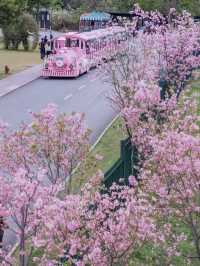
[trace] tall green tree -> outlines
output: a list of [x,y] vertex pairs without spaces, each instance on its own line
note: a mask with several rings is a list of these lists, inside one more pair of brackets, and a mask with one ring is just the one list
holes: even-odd
[[25,0],[26,2],[26,8],[27,12],[28,12],[32,14],[37,16],[35,17],[38,17],[40,9],[43,8],[53,8],[62,7],[63,1],[61,0]]
[[133,7],[134,4],[139,3],[139,4],[143,9],[148,10],[158,10],[165,14],[169,12],[170,8],[175,8],[179,11],[185,9],[192,13],[194,15],[200,15],[200,0],[81,0],[83,1],[77,0],[62,0],[64,4],[65,7],[79,8],[81,5],[86,10],[98,9],[103,10],[110,10],[117,11],[126,12],[130,11]]
[[2,27],[5,25],[7,25],[12,22],[23,12],[24,6],[24,0],[0,0],[0,27]]
[[135,3],[138,2],[141,7],[146,10],[154,10],[156,9],[166,14],[168,13],[170,8],[175,8],[179,11],[185,9],[190,12],[194,15],[200,15],[200,0],[136,0]]

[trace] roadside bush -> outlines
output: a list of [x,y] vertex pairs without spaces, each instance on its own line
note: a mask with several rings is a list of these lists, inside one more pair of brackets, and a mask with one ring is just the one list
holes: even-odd
[[21,41],[20,38],[20,33],[18,24],[9,24],[3,27],[4,43],[6,49],[12,49],[17,50]]
[[33,17],[29,14],[24,14],[20,17],[19,22],[20,39],[21,41],[25,50],[34,50],[37,46],[39,38],[38,29],[38,27],[37,23]]
[[58,31],[64,31],[67,29],[74,30],[78,30],[79,26],[79,19],[80,15],[78,11],[73,11],[75,10],[70,11],[66,11],[60,10],[59,11],[55,11],[52,15],[52,29]]
[[19,17],[19,18],[15,24],[10,24],[3,27],[4,40],[5,48],[8,49],[13,49],[17,50],[18,48],[21,43],[24,49],[25,50],[34,50],[37,46],[38,41],[39,37],[38,32],[38,27],[36,22],[32,16],[28,14],[24,14]]

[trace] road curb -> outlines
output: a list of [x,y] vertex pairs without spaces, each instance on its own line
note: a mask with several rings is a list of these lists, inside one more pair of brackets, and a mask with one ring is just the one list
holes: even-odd
[[120,115],[120,113],[116,115],[112,120],[106,127],[95,142],[90,148],[89,151],[90,153],[93,149],[94,151],[94,149],[106,133],[108,130],[112,125],[119,117]]

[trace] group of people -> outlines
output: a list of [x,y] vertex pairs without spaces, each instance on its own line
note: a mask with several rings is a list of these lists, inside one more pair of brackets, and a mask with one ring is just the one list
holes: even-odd
[[47,57],[52,54],[53,50],[53,36],[54,35],[50,34],[50,38],[49,40],[45,34],[44,38],[41,38],[41,40],[39,44],[40,54],[42,60],[46,57]]

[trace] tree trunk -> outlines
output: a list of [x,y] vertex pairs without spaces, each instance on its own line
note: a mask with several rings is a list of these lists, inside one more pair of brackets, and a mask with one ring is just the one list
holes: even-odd
[[196,249],[198,260],[200,260],[200,246],[199,235],[197,231],[197,229],[194,223],[192,215],[191,214],[189,215],[190,225],[189,223],[192,232],[194,244]]

